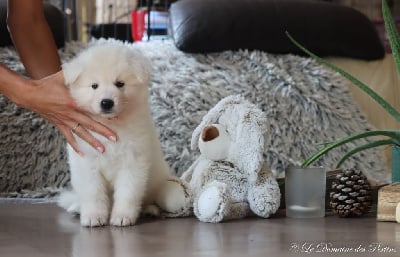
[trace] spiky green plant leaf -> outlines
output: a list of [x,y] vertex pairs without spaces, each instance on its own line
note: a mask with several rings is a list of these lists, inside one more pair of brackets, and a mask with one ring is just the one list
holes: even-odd
[[[357,133],[333,142],[326,144],[325,142],[323,148],[315,153],[313,155],[303,162],[302,167],[306,167],[331,150],[354,140],[375,136],[385,136],[389,139],[381,139],[356,147],[345,154],[339,162],[338,167],[347,159],[354,154],[363,150],[384,145],[394,144],[395,145],[400,145],[400,130],[378,130],[376,131],[370,131]],[[292,42],[298,47],[310,56],[319,62],[329,67],[348,79],[362,90],[369,95],[390,114],[398,121],[400,121],[400,113],[374,91],[366,85],[350,74],[314,54],[302,46],[302,45],[292,38],[290,34],[286,32],[287,35]],[[389,37],[390,42],[398,73],[400,74],[400,37],[395,23],[388,7],[386,0],[382,0],[382,11],[385,23],[385,27]]]
[[386,1],[387,0],[383,0],[382,3],[382,13],[384,20],[385,24],[385,28],[387,32],[392,51],[393,57],[394,57],[397,68],[398,73],[400,76],[400,37],[397,28],[396,24],[391,14],[390,9]]
[[335,141],[318,151],[302,163],[301,167],[305,168],[306,167],[307,167],[325,154],[332,150],[333,149],[343,145],[354,140],[375,136],[385,136],[391,138],[396,144],[400,144],[400,131],[398,130],[376,130],[374,131],[365,131],[353,134],[347,137]]
[[346,153],[340,160],[337,164],[336,168],[338,168],[349,158],[353,155],[364,150],[376,147],[387,145],[394,145],[395,143],[396,142],[392,139],[386,139],[384,140],[380,140],[366,143],[366,144],[354,148]]
[[362,90],[369,95],[380,105],[388,112],[398,121],[400,122],[400,113],[391,105],[379,95],[369,87],[359,80],[350,74],[316,55],[304,47],[298,42],[287,32],[286,33],[287,35],[292,42],[303,51],[316,60],[321,63],[327,66],[335,71],[339,73],[361,89]]

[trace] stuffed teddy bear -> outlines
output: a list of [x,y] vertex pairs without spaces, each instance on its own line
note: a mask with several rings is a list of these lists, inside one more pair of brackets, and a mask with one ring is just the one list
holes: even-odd
[[242,218],[252,214],[267,218],[276,212],[280,204],[280,190],[277,182],[272,173],[267,167],[263,157],[264,150],[265,114],[254,105],[250,103],[240,96],[229,96],[223,99],[204,116],[200,124],[193,132],[191,142],[192,150],[199,148],[201,154],[195,162],[182,174],[181,178],[189,182],[194,194],[193,210],[196,217],[202,222],[220,222],[225,220]]

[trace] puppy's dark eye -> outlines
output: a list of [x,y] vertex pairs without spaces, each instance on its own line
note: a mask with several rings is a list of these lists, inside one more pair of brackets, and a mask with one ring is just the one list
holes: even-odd
[[98,84],[97,83],[94,83],[90,86],[94,89],[97,89],[98,88]]
[[122,81],[117,81],[114,83],[116,87],[121,88],[126,84]]

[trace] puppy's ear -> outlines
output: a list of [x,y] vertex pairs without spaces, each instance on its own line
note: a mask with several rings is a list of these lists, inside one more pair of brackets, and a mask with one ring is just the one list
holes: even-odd
[[146,85],[149,83],[151,74],[151,69],[152,71],[150,60],[146,57],[139,51],[133,48],[130,52],[128,59],[128,62],[135,74],[135,76],[139,83]]
[[69,62],[62,65],[62,69],[64,77],[65,84],[68,86],[69,86],[75,82],[78,78],[82,72],[82,68],[81,65],[79,65],[72,61],[73,62]]

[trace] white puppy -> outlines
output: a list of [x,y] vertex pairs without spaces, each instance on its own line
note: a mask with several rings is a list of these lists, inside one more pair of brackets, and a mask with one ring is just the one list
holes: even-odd
[[[84,155],[80,156],[68,145],[69,162],[71,174],[72,191],[62,193],[58,204],[71,212],[79,212],[82,226],[98,226],[109,224],[119,226],[134,225],[141,211],[143,206],[155,211],[156,205],[171,216],[181,216],[189,214],[191,196],[186,184],[177,178],[170,175],[169,168],[164,159],[150,112],[148,101],[148,88],[151,67],[149,61],[137,50],[132,47],[116,41],[97,44],[88,48],[71,61],[63,65],[63,71],[66,83],[73,97],[79,106],[89,113],[94,119],[104,124],[115,131],[119,138],[118,142],[113,142],[97,134],[93,133],[106,147],[105,153],[101,154],[77,136],[75,136]],[[81,129],[86,128],[76,127],[76,134]]]

